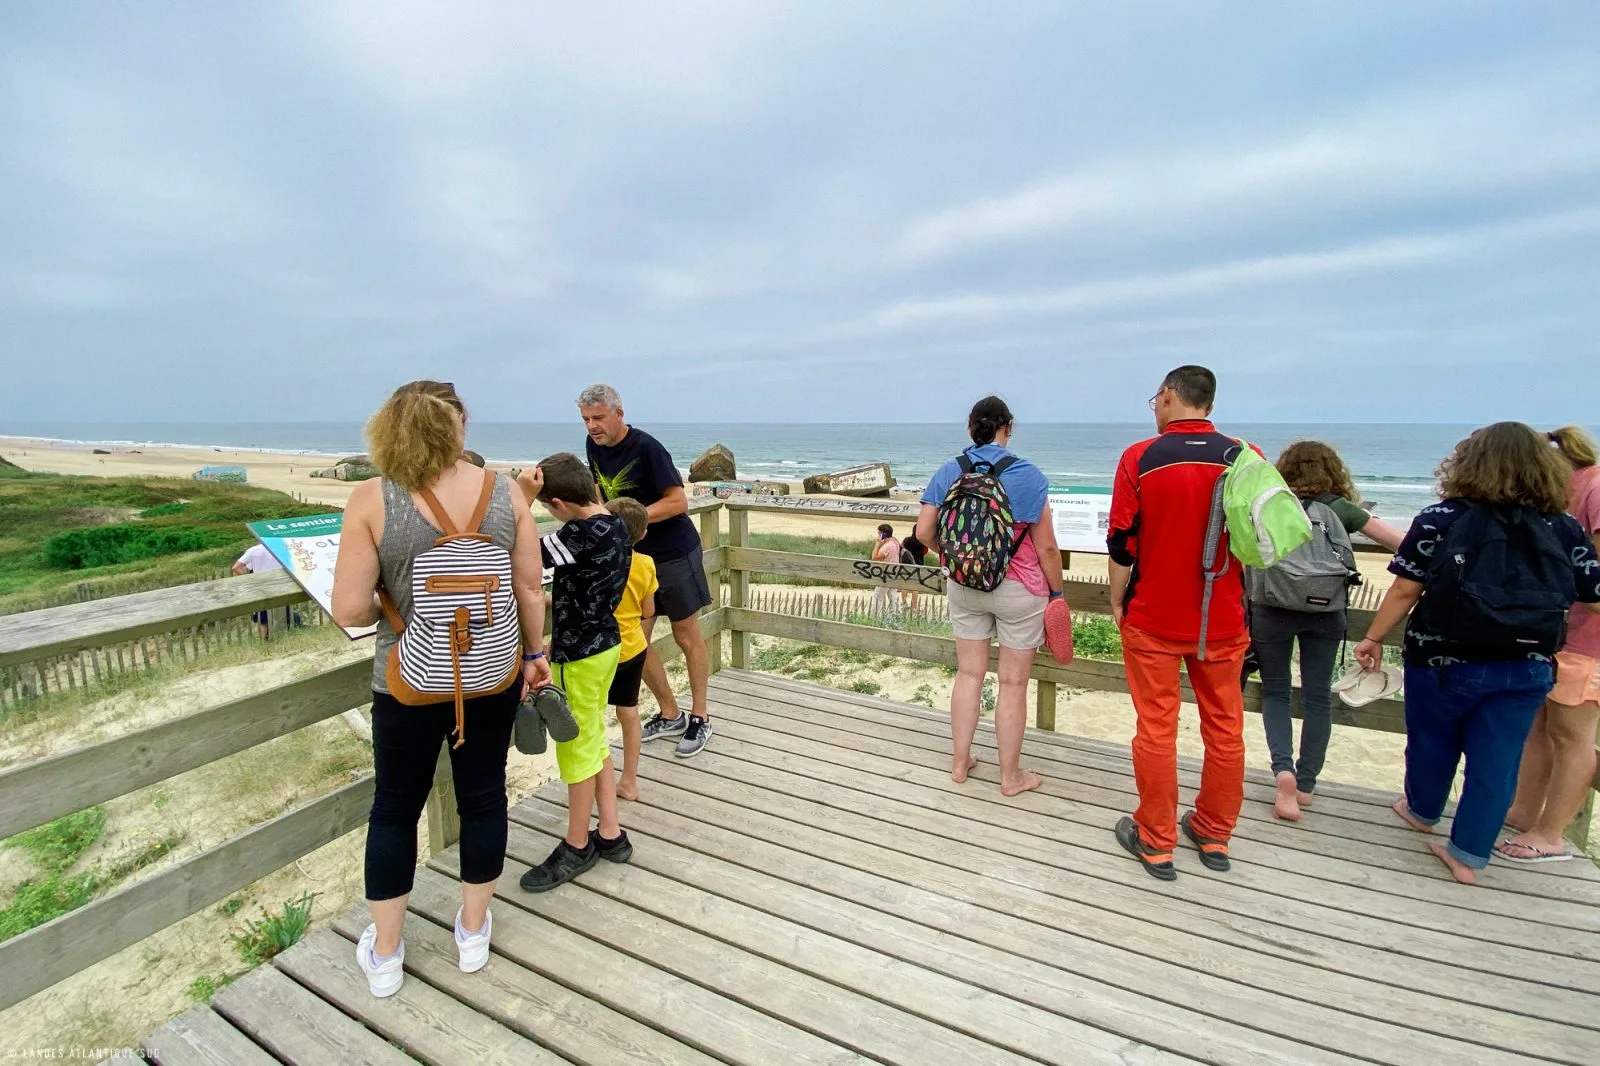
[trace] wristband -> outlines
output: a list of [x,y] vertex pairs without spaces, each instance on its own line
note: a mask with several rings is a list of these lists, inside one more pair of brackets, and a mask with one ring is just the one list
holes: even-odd
[[531,654],[524,654],[520,657],[524,663],[534,662],[545,658],[545,654],[542,650]]
[[1050,599],[1061,598],[1064,594],[1064,590],[1054,590],[1049,592]]

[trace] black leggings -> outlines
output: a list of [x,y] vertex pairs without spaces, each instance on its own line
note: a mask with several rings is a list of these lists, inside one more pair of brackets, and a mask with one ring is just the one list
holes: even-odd
[[[415,707],[401,704],[389,694],[374,692],[372,710],[375,787],[365,852],[365,890],[367,899],[380,902],[410,893],[417,863],[417,829],[431,788],[441,743],[448,745],[455,726],[453,703]],[[461,880],[472,885],[496,880],[502,872],[508,833],[506,767],[513,722],[521,686],[514,683],[505,693],[468,700],[465,708],[466,740],[461,747],[448,749],[461,826],[460,847]]]

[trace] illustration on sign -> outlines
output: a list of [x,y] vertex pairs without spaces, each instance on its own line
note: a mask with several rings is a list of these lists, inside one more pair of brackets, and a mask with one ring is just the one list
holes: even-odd
[[[335,513],[299,518],[264,520],[247,523],[247,527],[284,567],[289,574],[322,609],[330,614],[335,562],[337,558],[343,515]],[[358,639],[375,633],[375,625],[360,628],[342,627],[350,639]]]
[[1109,533],[1112,489],[1072,487],[1061,490],[1052,490],[1048,497],[1052,512],[1057,541],[1061,550],[1105,554],[1106,540]]

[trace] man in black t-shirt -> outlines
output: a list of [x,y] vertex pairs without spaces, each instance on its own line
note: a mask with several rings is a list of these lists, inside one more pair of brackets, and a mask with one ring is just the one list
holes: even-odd
[[643,727],[643,739],[679,738],[675,754],[686,758],[702,751],[712,732],[707,715],[708,653],[696,614],[713,601],[706,579],[699,533],[687,514],[688,500],[681,477],[668,451],[650,434],[626,424],[619,394],[610,385],[596,384],[582,391],[577,402],[588,433],[586,455],[604,501],[626,496],[646,506],[650,529],[635,548],[655,560],[659,583],[656,601],[658,612],[670,619],[675,640],[683,652],[691,686],[692,707],[687,718],[678,706],[660,658],[652,649],[646,659],[644,681],[656,698],[659,710]]

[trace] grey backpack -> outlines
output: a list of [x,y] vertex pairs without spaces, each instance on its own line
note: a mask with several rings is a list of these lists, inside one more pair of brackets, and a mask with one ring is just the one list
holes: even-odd
[[1351,539],[1339,517],[1327,503],[1327,497],[1302,501],[1312,526],[1313,538],[1283,558],[1277,565],[1267,569],[1248,569],[1247,589],[1252,602],[1300,612],[1321,613],[1342,610],[1346,607],[1349,587],[1360,582]]

